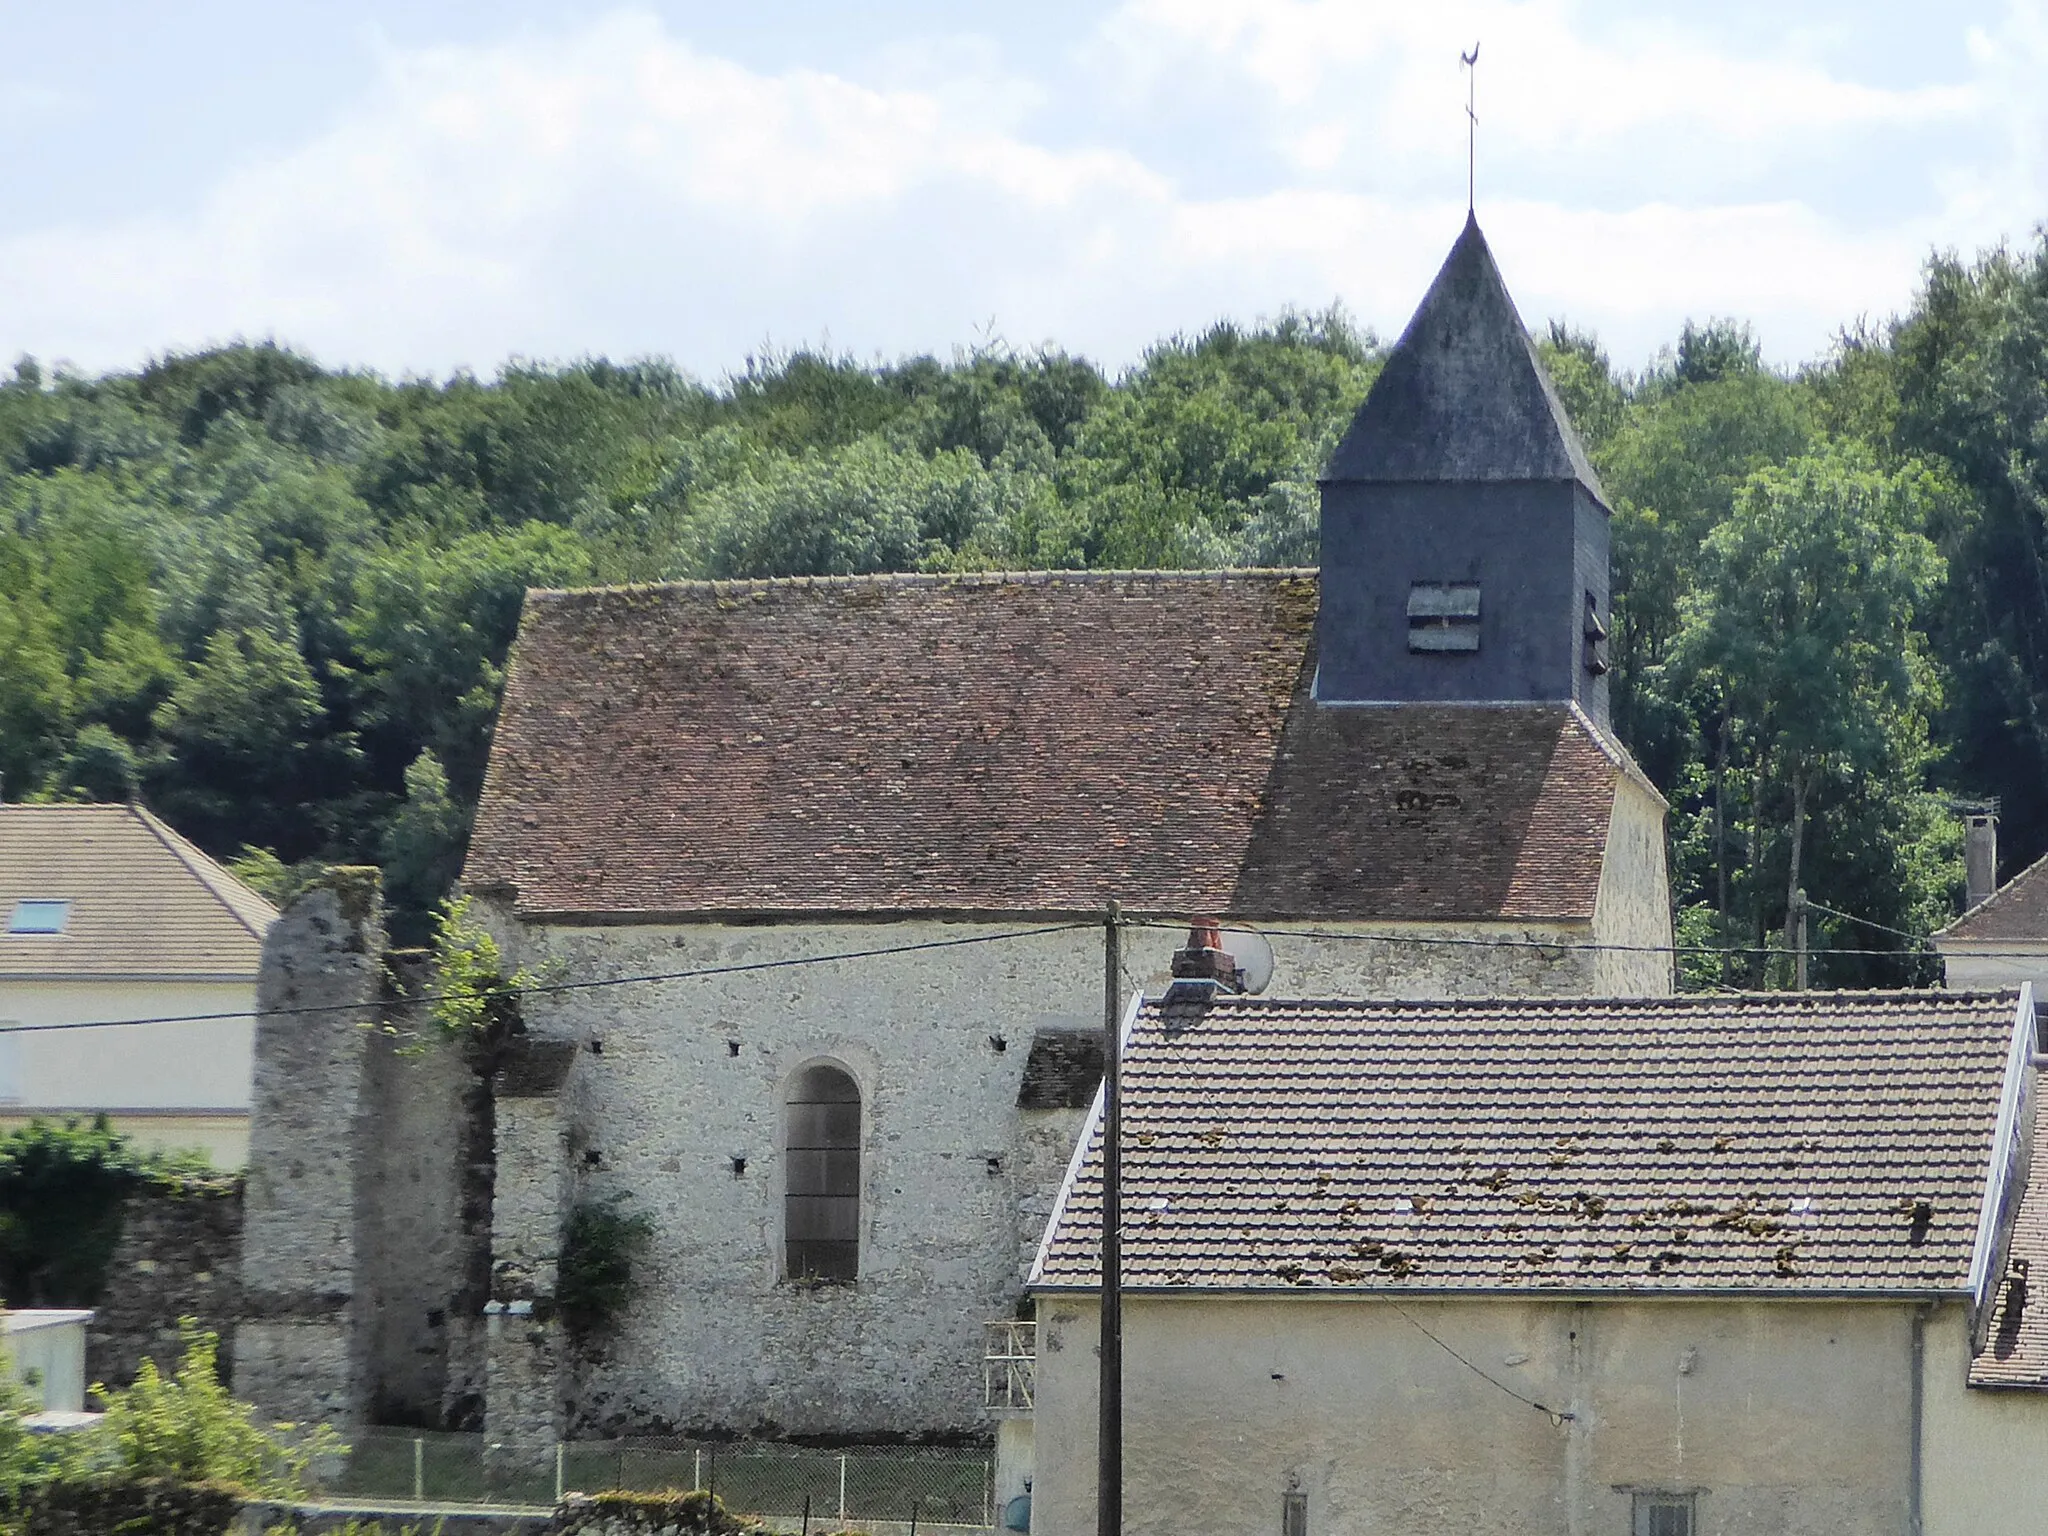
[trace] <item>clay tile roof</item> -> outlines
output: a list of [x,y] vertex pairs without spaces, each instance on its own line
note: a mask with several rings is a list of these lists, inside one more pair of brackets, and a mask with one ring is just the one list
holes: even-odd
[[1308,700],[1317,591],[1313,572],[827,578],[528,594],[464,877],[470,889],[511,889],[522,913],[619,917],[732,913],[1093,912],[1112,896],[1133,908],[1242,914],[1581,921],[1591,918],[1618,775],[1636,771],[1573,706],[1326,708]]
[[1993,1306],[1984,1347],[1972,1362],[1969,1380],[1973,1386],[2048,1389],[2048,1104],[2037,1100],[2033,1128],[2033,1150],[2028,1184],[2015,1217],[2006,1272],[1993,1291]]
[[[263,937],[278,914],[266,901],[148,811],[136,805],[8,805],[0,806],[0,978],[29,976],[59,978],[179,977],[255,978]],[[3,931],[21,901],[68,901],[63,931],[54,935],[16,935]]]
[[[1966,1289],[2016,1017],[2016,995],[1922,992],[1417,1003],[1223,1000],[1184,1011],[1148,1004],[1137,1019],[1125,1064],[1125,1276],[1134,1288],[1441,1290],[1704,1290],[1955,1292]],[[1073,1186],[1063,1194],[1035,1284],[1059,1289],[1099,1283],[1099,1123]]]
[[1475,218],[1470,218],[1336,450],[1324,478],[1331,481],[1411,481],[1578,480],[1605,503],[1604,491],[1538,357]]
[[1940,931],[1936,938],[1973,942],[2026,940],[2048,943],[2048,856],[2031,865],[1981,903]]

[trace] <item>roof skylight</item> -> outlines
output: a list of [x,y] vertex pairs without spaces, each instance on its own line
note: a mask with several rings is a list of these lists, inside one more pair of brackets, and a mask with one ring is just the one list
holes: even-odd
[[71,904],[69,900],[26,899],[16,902],[7,930],[7,934],[16,936],[57,935],[64,933]]

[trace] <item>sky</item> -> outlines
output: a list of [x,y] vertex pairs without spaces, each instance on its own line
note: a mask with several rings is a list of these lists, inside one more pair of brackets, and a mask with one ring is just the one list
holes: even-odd
[[2033,241],[2048,195],[2048,0],[1733,0],[1689,6],[1562,0],[1041,0],[587,4],[533,0],[0,1],[0,351],[95,373],[236,338],[275,338],[331,364],[405,374],[492,373],[508,359],[664,356],[713,383],[762,353],[813,345],[868,360],[986,345],[1059,346],[1120,370],[1162,336],[1335,304],[1388,340],[1397,335],[1464,220],[1468,147],[1463,51],[1477,41],[1477,212],[1528,324],[1558,319],[1595,333],[1620,367],[1643,367],[1689,318],[1746,320],[1781,367],[1821,356],[1844,326],[1880,322],[1909,305],[1928,254]]

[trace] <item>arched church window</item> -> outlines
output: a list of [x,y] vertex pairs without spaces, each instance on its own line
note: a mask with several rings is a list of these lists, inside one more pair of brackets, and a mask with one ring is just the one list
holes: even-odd
[[859,1255],[861,1098],[852,1076],[836,1066],[821,1064],[803,1069],[792,1079],[785,1103],[785,1270],[791,1279],[851,1281],[857,1277]]

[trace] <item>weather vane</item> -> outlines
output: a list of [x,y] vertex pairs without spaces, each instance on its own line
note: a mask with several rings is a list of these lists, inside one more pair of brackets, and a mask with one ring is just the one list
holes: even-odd
[[1476,148],[1476,65],[1479,55],[1480,43],[1476,41],[1470,53],[1460,53],[1461,64],[1468,76],[1468,214],[1475,211]]

